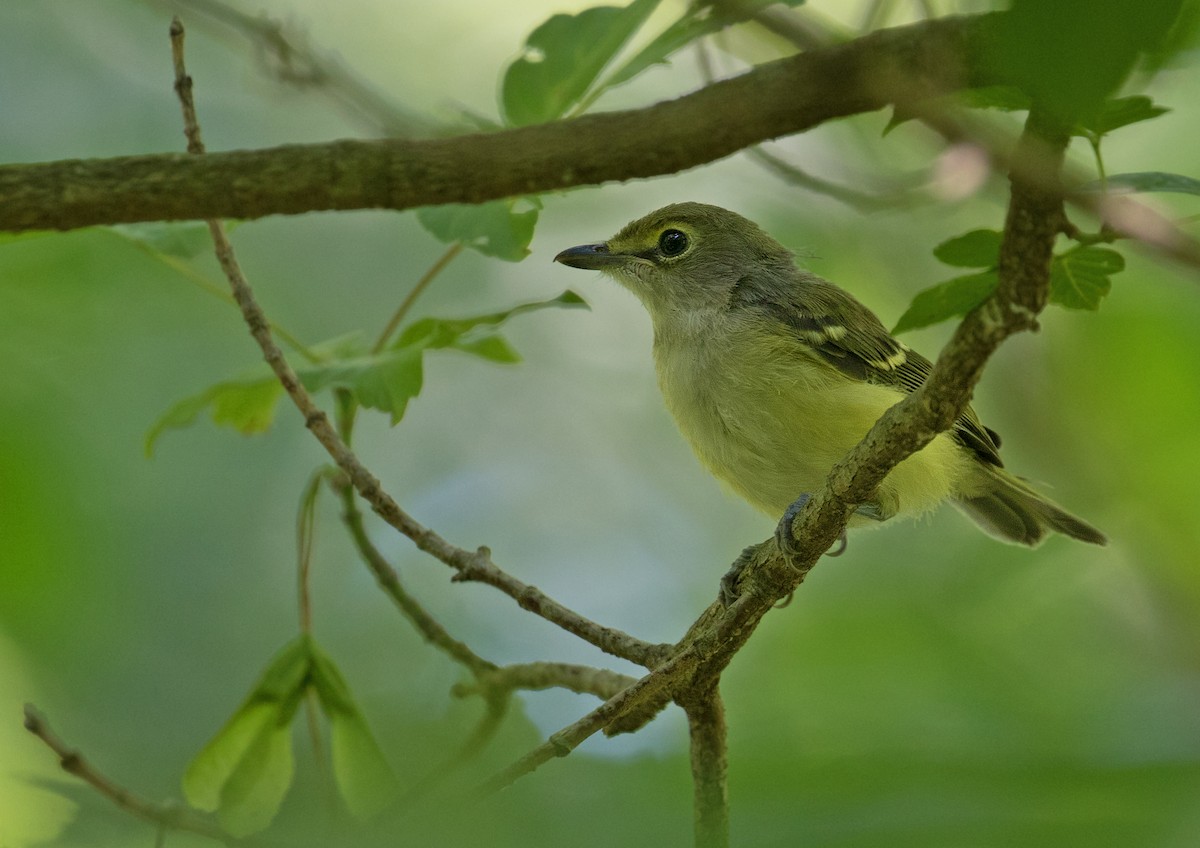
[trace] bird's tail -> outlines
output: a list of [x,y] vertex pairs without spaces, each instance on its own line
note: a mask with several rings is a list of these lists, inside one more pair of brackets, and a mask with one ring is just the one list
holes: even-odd
[[994,466],[980,466],[986,477],[982,482],[982,495],[957,498],[954,503],[986,532],[1002,540],[1034,547],[1052,530],[1092,544],[1103,545],[1108,542],[1105,535],[1081,519],[1067,512],[1018,478],[1004,470]]

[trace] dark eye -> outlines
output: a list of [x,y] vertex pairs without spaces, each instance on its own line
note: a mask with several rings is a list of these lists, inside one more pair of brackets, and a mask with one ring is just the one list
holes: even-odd
[[681,231],[674,229],[668,229],[661,234],[658,245],[661,253],[665,256],[669,257],[678,256],[687,249],[689,242],[688,237]]

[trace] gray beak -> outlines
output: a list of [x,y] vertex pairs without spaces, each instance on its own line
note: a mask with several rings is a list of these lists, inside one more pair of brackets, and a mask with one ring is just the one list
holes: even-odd
[[625,257],[619,254],[610,254],[607,244],[600,243],[575,246],[562,251],[555,257],[554,261],[576,268],[592,270],[602,270],[625,261]]

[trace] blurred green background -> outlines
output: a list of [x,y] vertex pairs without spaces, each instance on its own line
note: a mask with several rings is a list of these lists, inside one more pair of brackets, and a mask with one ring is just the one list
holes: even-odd
[[[725,675],[734,843],[742,845],[899,846],[1082,845],[1194,846],[1200,840],[1200,530],[1193,505],[1200,462],[1200,279],[1127,245],[1128,265],[1098,315],[1049,310],[1040,334],[1015,338],[999,352],[976,395],[981,416],[1004,435],[1006,461],[1112,537],[1102,551],[1055,537],[1035,553],[994,543],[947,507],[928,521],[853,535],[846,556],[819,564],[790,607],[772,614]],[[301,487],[324,456],[289,407],[265,436],[247,438],[205,423],[164,437],[151,461],[142,455],[143,434],[170,403],[254,364],[257,353],[235,312],[110,231],[94,230],[0,243],[0,846],[148,844],[151,829],[60,774],[50,752],[21,729],[21,703],[36,702],[63,736],[120,783],[153,799],[178,798],[181,771],[249,690],[263,664],[296,633],[295,520]],[[806,256],[804,265],[852,290],[891,324],[916,292],[953,274],[930,256],[934,244],[970,228],[1002,223],[1000,182],[975,195],[865,216],[825,197],[796,190],[739,156],[682,175],[547,197],[529,258],[514,265],[464,253],[418,303],[417,315],[466,316],[577,289],[593,311],[552,311],[514,319],[507,333],[526,361],[503,368],[448,351],[428,356],[425,389],[396,429],[371,415],[358,431],[359,452],[413,515],[464,548],[487,543],[501,567],[593,618],[652,641],[674,641],[715,594],[718,578],[742,546],[766,538],[775,523],[723,492],[691,456],[661,404],[651,368],[649,319],[626,292],[549,262],[561,247],[606,238],[627,221],[665,203],[692,198],[740,210]],[[691,800],[685,723],[674,709],[637,737],[593,741],[493,798],[467,804],[458,795],[591,707],[594,699],[552,692],[525,694],[482,759],[424,804],[379,826],[392,844],[690,845]],[[171,83],[167,3],[8,0],[0,11],[0,160],[14,162],[180,150],[184,144]],[[401,621],[355,557],[329,497],[320,503],[314,580],[316,636],[340,664],[405,787],[415,786],[470,732],[483,707],[447,694],[462,675]],[[497,76],[531,30],[561,5],[259,0],[232,5],[287,21],[397,101],[424,111],[458,104],[494,116]],[[407,214],[359,213],[276,218],[241,225],[233,241],[268,314],[309,343],[364,327],[371,334],[443,249]],[[246,42],[189,20],[188,61],[210,150],[332,139],[365,132],[324,98],[273,81]],[[566,636],[486,587],[450,585],[448,570],[375,524],[373,534],[429,610],[493,662],[560,660],[634,670]],[[928,170],[939,150],[912,124],[880,138],[888,116],[875,113],[770,147],[832,180]],[[1108,171],[1166,170],[1199,176],[1200,85],[1187,67],[1163,71],[1148,90],[1173,113],[1116,135],[1105,147]],[[297,734],[298,778],[277,826],[280,839],[340,833],[303,735]],[[650,103],[700,84],[688,53],[600,102],[602,109]],[[721,70],[775,55],[776,46],[739,33],[715,56]],[[1195,215],[1196,197],[1152,198],[1169,215]],[[931,355],[950,330],[943,326],[905,337]],[[207,256],[193,267],[220,283]]]

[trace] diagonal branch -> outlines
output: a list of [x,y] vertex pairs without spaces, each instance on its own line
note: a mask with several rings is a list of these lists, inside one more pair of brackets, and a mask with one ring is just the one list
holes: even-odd
[[161,829],[187,831],[229,844],[249,844],[241,840],[236,840],[210,818],[181,805],[157,803],[149,800],[119,785],[98,770],[78,751],[70,747],[53,731],[45,717],[30,703],[24,706],[24,726],[56,754],[63,770],[87,783],[118,807],[145,821],[158,825]]
[[[1012,191],[1001,250],[1000,283],[994,295],[965,317],[941,353],[924,385],[884,413],[864,438],[834,469],[792,524],[795,555],[790,559],[779,551],[774,538],[758,545],[744,570],[740,596],[727,608],[716,601],[705,610],[677,647],[672,658],[613,699],[556,734],[489,782],[489,788],[501,787],[556,756],[562,756],[598,730],[636,730],[673,699],[690,706],[705,705],[703,698],[714,690],[722,672],[778,600],[795,591],[818,560],[840,536],[853,509],[867,499],[893,468],[951,426],[966,405],[988,359],[1005,339],[1018,332],[1036,328],[1036,318],[1046,300],[1049,283],[1049,261],[1055,239],[1063,227],[1062,193],[1058,178],[1068,138],[1066,128],[1049,119],[1035,105],[1021,138],[1011,179]],[[719,835],[719,824],[706,832]],[[705,708],[715,710],[715,700]]]
[[[387,523],[412,540],[417,547],[457,571],[456,580],[479,580],[500,589],[526,608],[607,652],[640,665],[652,668],[661,660],[668,646],[650,644],[620,631],[589,620],[499,569],[491,560],[490,551],[483,546],[473,552],[458,547],[415,520],[384,490],[380,481],[362,463],[337,432],[326,413],[318,407],[271,335],[270,325],[241,268],[222,222],[214,218],[207,221],[218,262],[230,285],[233,298],[270,368],[304,419],[305,425],[347,477],[353,487]],[[189,154],[199,160],[206,158],[192,97],[192,80],[183,67],[183,28],[177,17],[170,27],[176,72],[176,89],[183,111]]]

